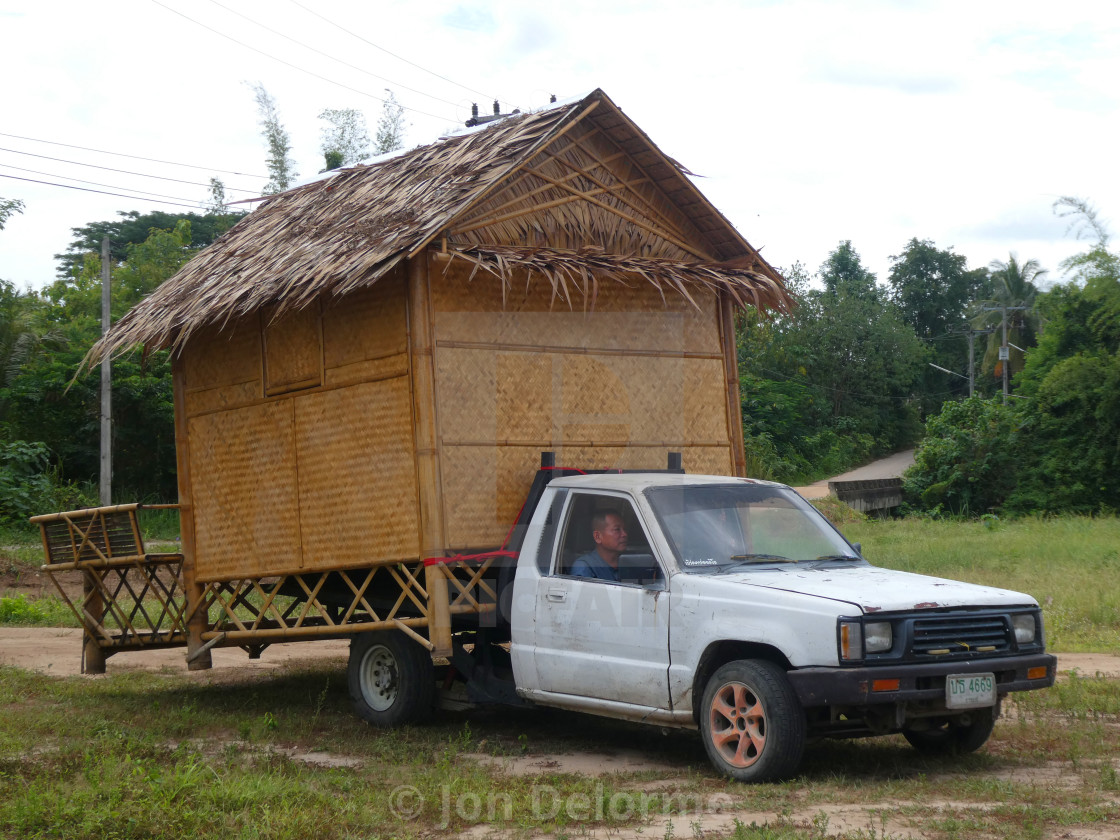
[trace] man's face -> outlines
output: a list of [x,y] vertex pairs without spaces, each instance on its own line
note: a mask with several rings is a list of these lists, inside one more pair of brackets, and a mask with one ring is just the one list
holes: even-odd
[[615,515],[609,514],[602,528],[595,531],[593,535],[597,545],[614,556],[625,551],[628,545],[628,536],[621,518]]

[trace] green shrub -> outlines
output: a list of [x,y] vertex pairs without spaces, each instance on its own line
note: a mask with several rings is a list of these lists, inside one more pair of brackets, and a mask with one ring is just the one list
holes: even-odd
[[90,502],[88,495],[77,486],[62,481],[56,469],[51,466],[49,449],[44,443],[16,440],[0,444],[0,525],[25,526],[29,516],[80,507]]
[[951,512],[955,514],[978,515],[1000,508],[1015,487],[1021,463],[1019,420],[1013,408],[1002,405],[999,401],[974,397],[963,401],[945,403],[940,414],[928,419],[924,438],[915,454],[915,463],[904,476],[904,490],[908,504],[919,510]]
[[9,596],[0,597],[0,625],[9,625],[35,627],[77,626],[76,619],[68,607],[58,598],[51,597],[29,600],[21,593],[13,597]]

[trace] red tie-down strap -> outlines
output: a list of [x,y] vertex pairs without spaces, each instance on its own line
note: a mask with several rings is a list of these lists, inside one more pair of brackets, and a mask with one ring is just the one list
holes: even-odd
[[516,558],[518,553],[510,551],[499,550],[497,551],[487,552],[467,555],[463,554],[457,554],[450,556],[425,558],[423,561],[424,566],[461,562],[482,562],[488,559],[503,557],[508,558]]

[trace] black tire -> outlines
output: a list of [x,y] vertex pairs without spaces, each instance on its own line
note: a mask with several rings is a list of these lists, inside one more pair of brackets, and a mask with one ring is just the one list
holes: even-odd
[[927,728],[913,728],[904,730],[902,734],[915,749],[924,754],[935,756],[952,755],[961,755],[974,752],[985,744],[993,731],[996,718],[993,708],[986,708],[940,720],[931,721]]
[[704,745],[712,765],[724,775],[741,782],[758,782],[782,779],[794,774],[800,765],[806,740],[806,716],[784,670],[774,663],[763,660],[741,660],[728,663],[717,670],[704,688],[699,722]]
[[434,666],[429,652],[416,642],[398,631],[374,631],[354,636],[351,643],[348,667],[349,690],[357,714],[372,725],[382,728],[391,728],[405,724],[422,722],[432,715],[435,696]]

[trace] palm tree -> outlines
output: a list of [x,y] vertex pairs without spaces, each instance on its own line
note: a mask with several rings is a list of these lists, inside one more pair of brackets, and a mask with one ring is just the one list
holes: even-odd
[[1047,273],[1036,260],[1030,259],[1020,263],[1016,255],[1011,253],[1007,262],[996,260],[989,263],[992,299],[978,302],[973,327],[993,329],[988,338],[988,344],[982,364],[983,371],[993,370],[997,376],[1002,376],[1002,367],[998,361],[998,351],[1002,343],[1002,320],[1006,309],[1009,350],[1008,375],[1017,374],[1024,366],[1024,353],[1017,348],[1026,348],[1034,344],[1038,328],[1038,317],[1034,307],[1042,279]]

